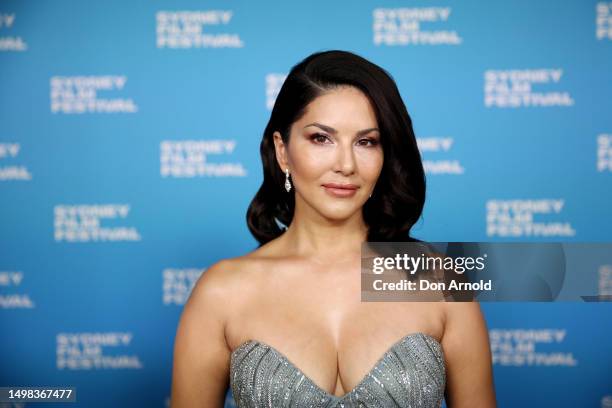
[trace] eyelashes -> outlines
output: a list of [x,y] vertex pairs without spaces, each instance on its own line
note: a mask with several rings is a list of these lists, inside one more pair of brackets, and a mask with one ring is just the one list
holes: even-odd
[[329,139],[327,136],[319,133],[317,133],[310,136],[309,139],[316,144],[322,144],[326,143],[324,141]]
[[369,145],[365,145],[363,146],[370,147],[374,147],[378,145],[379,143],[377,139],[370,138],[366,138],[364,139],[360,139],[359,143],[360,142],[365,141],[369,143]]
[[[309,137],[309,140],[316,144],[326,144],[324,140],[330,140],[328,136],[320,133],[315,133]],[[366,147],[376,147],[379,143],[378,139],[371,138],[363,138],[358,141],[358,145]]]

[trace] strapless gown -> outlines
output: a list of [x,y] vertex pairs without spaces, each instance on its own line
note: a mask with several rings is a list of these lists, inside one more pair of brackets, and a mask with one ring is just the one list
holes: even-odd
[[397,407],[401,408],[416,407],[423,408],[440,407],[443,399],[446,382],[446,373],[442,346],[436,339],[423,333],[413,333],[404,337],[391,346],[357,385],[342,397],[332,395],[318,386],[285,356],[273,347],[257,340],[249,340],[243,343],[232,352],[230,364],[230,386],[238,408],[280,408],[284,407],[299,408],[386,408]]

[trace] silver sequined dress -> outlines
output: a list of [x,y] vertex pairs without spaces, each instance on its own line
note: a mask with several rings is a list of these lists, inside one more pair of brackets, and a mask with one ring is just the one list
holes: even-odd
[[360,382],[344,396],[338,397],[330,394],[318,386],[286,357],[271,346],[259,341],[253,340],[246,341],[232,352],[230,366],[230,386],[238,408],[361,408],[386,408],[397,407],[401,408],[416,407],[421,408],[440,407],[443,399],[446,381],[446,374],[442,346],[435,338],[422,333],[413,333],[406,336],[390,347]]

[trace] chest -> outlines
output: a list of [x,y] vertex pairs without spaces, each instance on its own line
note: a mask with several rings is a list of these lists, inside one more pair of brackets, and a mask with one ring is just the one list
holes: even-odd
[[439,340],[443,333],[443,318],[440,305],[428,303],[372,302],[360,302],[359,291],[355,292],[354,288],[339,288],[332,297],[330,290],[318,291],[306,284],[298,293],[274,292],[254,299],[227,323],[226,336],[233,351],[250,341],[259,346],[270,348],[269,357],[275,356],[292,366],[312,382],[314,387],[336,397],[344,395],[353,390],[368,377],[389,352],[396,351],[399,342],[417,333],[427,334],[429,340]]
[[230,367],[230,383],[237,406],[241,408],[270,406],[323,408],[375,406],[400,406],[439,407],[444,393],[446,378],[444,358],[441,346],[434,338],[422,333],[412,333],[402,338],[393,345],[356,384],[349,389],[329,391],[272,346],[258,341],[248,341],[242,344],[232,352]]

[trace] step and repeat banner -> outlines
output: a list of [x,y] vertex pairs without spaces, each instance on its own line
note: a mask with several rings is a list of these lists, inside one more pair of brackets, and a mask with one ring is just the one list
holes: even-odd
[[[213,262],[252,251],[257,244],[246,227],[245,212],[263,178],[258,146],[276,96],[290,68],[313,52],[339,48],[357,53],[386,69],[394,77],[413,121],[427,175],[428,193],[424,214],[412,232],[416,238],[431,241],[528,242],[609,242],[612,236],[612,2],[584,0],[551,1],[352,1],[266,2],[232,1],[50,1],[4,0],[0,3],[0,386],[76,386],[78,407],[169,407],[173,345],[179,315],[195,281]],[[497,398],[500,407],[612,407],[612,308],[610,302],[482,303],[491,340]],[[612,264],[590,262],[579,271],[597,284],[594,297],[612,294]],[[229,389],[225,407],[235,406]]]

